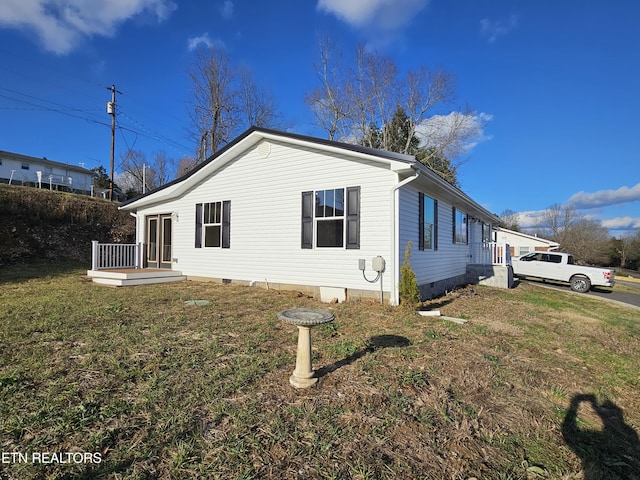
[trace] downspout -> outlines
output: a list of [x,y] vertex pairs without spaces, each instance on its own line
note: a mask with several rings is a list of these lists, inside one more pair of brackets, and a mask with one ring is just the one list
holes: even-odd
[[392,188],[390,193],[391,201],[391,253],[393,256],[393,272],[391,280],[390,304],[396,306],[399,304],[397,288],[400,278],[399,251],[398,253],[397,243],[399,231],[399,215],[396,214],[397,206],[396,198],[398,189],[417,179],[420,174],[420,170],[415,170],[415,175],[405,179],[397,184]]
[[135,239],[136,243],[139,243],[139,233],[138,229],[139,227],[138,216],[137,211],[135,212],[129,212],[131,216],[135,218],[136,222],[135,235]]

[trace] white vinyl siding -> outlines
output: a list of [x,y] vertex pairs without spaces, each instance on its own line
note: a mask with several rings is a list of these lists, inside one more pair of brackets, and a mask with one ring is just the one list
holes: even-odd
[[[265,158],[257,144],[182,196],[154,207],[140,208],[138,216],[161,212],[175,212],[178,219],[174,225],[173,257],[178,261],[173,267],[188,276],[197,277],[226,278],[238,280],[313,286],[332,286],[365,290],[380,290],[379,284],[372,285],[364,280],[358,266],[358,258],[369,259],[381,254],[387,261],[387,271],[391,273],[393,266],[390,249],[390,222],[389,197],[397,176],[384,165],[362,160],[354,161],[316,149],[271,142],[270,154]],[[338,248],[321,248],[305,249],[301,247],[301,192],[331,190],[351,186],[360,186],[360,245],[358,249]],[[231,249],[194,248],[195,226],[195,205],[219,198],[231,201],[232,208],[231,233]],[[391,281],[384,279],[383,289],[387,292]]]
[[399,256],[398,261],[402,261],[407,242],[412,240],[412,251],[410,261],[419,285],[431,283],[466,274],[466,266],[470,263],[469,248],[467,244],[453,244],[452,239],[453,235],[452,206],[443,199],[438,199],[438,249],[420,251],[418,247],[419,237],[419,192],[410,185],[400,190],[399,201],[400,221],[399,244]]

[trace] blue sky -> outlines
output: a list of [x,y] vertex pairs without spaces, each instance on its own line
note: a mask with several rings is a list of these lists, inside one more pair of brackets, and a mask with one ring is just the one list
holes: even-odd
[[324,137],[303,99],[318,83],[314,70],[320,36],[330,36],[347,56],[360,43],[393,58],[402,72],[423,66],[443,69],[456,77],[456,108],[467,104],[487,121],[477,145],[466,154],[458,175],[464,192],[496,214],[508,209],[521,213],[521,226],[532,225],[541,211],[553,203],[572,204],[582,213],[601,220],[614,236],[640,230],[640,27],[640,3],[630,0],[584,2],[580,0],[523,2],[495,0],[283,0],[261,1],[239,0],[202,1],[154,0],[3,0],[0,6],[0,149],[92,167],[109,166],[110,122],[105,106],[111,95],[105,88],[113,84],[124,94],[118,96],[118,131],[116,137],[116,163],[128,146],[150,155],[160,150],[177,159],[195,151],[187,134],[190,87],[187,71],[196,49],[207,43],[224,49],[234,63],[250,67],[258,86],[270,90],[291,132]]

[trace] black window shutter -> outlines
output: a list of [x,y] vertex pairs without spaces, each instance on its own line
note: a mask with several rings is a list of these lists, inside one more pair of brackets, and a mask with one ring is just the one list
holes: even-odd
[[421,192],[419,192],[419,223],[418,221],[419,229],[419,250],[425,250],[424,239],[424,227],[425,229],[424,220],[424,194]]
[[360,186],[356,187],[347,187],[346,192],[346,249],[360,249]]
[[433,236],[433,240],[434,250],[438,251],[438,200],[434,198],[434,217]]
[[230,201],[223,201],[222,216],[222,248],[230,248]]
[[202,233],[203,211],[203,203],[196,203],[195,224],[195,248],[202,248]]
[[465,220],[466,218],[465,227],[465,243],[468,244],[469,242],[469,218],[468,214],[465,214]]
[[302,209],[301,244],[301,248],[306,249],[311,249],[313,246],[313,225],[314,195],[312,191],[302,193]]
[[455,207],[452,207],[452,234],[453,232],[452,240],[455,245],[456,242],[456,211]]

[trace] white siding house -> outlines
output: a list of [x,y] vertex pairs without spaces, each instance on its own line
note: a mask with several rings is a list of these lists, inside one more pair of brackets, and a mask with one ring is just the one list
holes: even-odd
[[41,186],[41,188],[70,191],[90,194],[92,183],[95,173],[83,167],[55,161],[0,150],[0,182],[16,185],[22,185]]
[[549,251],[556,250],[560,247],[559,243],[536,236],[534,236],[500,227],[494,228],[494,237],[495,241],[508,243],[510,247],[512,257],[519,257],[528,253],[536,251]]
[[[384,301],[398,304],[399,269],[407,242],[413,242],[411,262],[425,298],[451,285],[465,283],[466,266],[473,262],[471,242],[481,242],[498,219],[464,194],[409,156],[255,127],[250,129],[206,162],[183,177],[154,191],[123,204],[120,208],[134,213],[137,220],[137,242],[143,245],[143,266],[172,269],[191,279],[206,279],[301,289],[340,299],[384,296]],[[379,256],[385,260],[385,268],[380,280],[374,282],[373,259]],[[437,211],[425,207],[430,198],[436,200]],[[458,238],[454,241],[454,222],[458,218]]]

